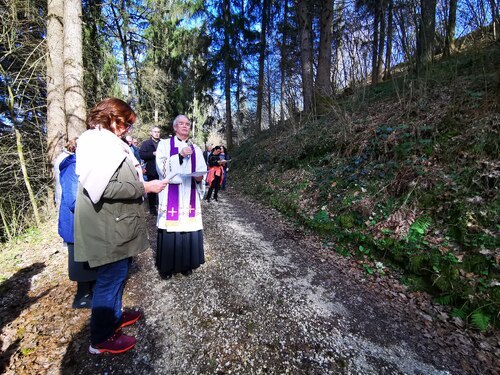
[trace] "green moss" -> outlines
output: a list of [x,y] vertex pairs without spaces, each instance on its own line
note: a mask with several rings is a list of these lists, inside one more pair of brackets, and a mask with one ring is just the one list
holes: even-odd
[[341,227],[345,229],[350,229],[354,227],[355,225],[355,218],[353,214],[351,213],[345,213],[347,214],[342,214],[337,217],[337,220]]
[[487,259],[484,255],[480,254],[467,253],[464,257],[462,265],[463,269],[469,272],[473,272],[479,274],[486,270],[488,270],[491,263],[491,261]]

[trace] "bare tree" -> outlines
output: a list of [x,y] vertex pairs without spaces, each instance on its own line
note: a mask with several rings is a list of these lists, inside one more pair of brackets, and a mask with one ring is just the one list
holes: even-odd
[[231,96],[231,90],[230,51],[230,32],[229,28],[231,20],[230,0],[224,0],[223,5],[223,16],[225,25],[224,30],[224,85],[225,99],[226,117],[225,115],[226,125],[225,127],[226,131],[226,145],[228,149],[232,149],[233,144],[232,133],[232,129]]
[[436,0],[421,0],[421,12],[418,36],[417,37],[417,72],[421,71],[426,65],[432,62],[433,58],[433,52],[435,37],[435,28],[436,6]]
[[379,73],[378,64],[379,58],[378,60],[379,48],[379,39],[380,37],[379,32],[379,28],[381,12],[381,0],[375,0],[373,27],[372,52],[372,84],[378,83]]
[[313,59],[312,16],[310,10],[310,0],[297,0],[296,3],[298,20],[300,27],[301,53],[302,86],[303,96],[303,103],[304,111],[307,112],[311,111],[313,107]]
[[130,58],[128,50],[129,48],[128,32],[129,18],[125,0],[119,0],[119,2],[111,2],[111,9],[113,17],[112,21],[114,25],[113,32],[119,41],[122,52],[123,60],[123,65],[125,72],[127,84],[127,96],[130,97],[133,95],[133,83],[131,69],[129,60]]
[[[343,36],[345,25],[344,10],[345,12],[345,0],[339,0],[334,3],[335,7],[335,18],[333,22],[334,27],[333,36],[335,47],[335,52],[333,68],[333,75],[332,86],[342,87],[345,83],[346,71],[346,65],[343,58],[343,51],[344,47],[343,40]],[[343,74],[344,78],[341,78],[341,74]]]
[[494,38],[495,40],[499,39],[500,34],[498,30],[500,23],[499,7],[498,3],[494,0],[489,0],[491,11],[493,22],[493,32]]
[[280,122],[284,122],[285,93],[285,86],[286,78],[287,70],[286,72],[287,50],[287,42],[288,34],[287,36],[288,24],[288,0],[284,0],[283,26],[282,37],[282,41],[280,55],[280,69],[281,73],[280,88]]
[[450,0],[448,12],[448,19],[446,23],[446,32],[445,39],[444,56],[450,56],[455,50],[455,34],[456,22],[457,4],[457,0]]
[[379,16],[380,25],[378,50],[377,57],[377,64],[376,68],[377,72],[377,81],[379,81],[382,76],[383,69],[384,49],[385,45],[386,27],[386,20],[385,16],[386,0],[377,0]]
[[321,0],[321,7],[320,34],[319,49],[318,66],[316,80],[316,87],[318,92],[322,95],[326,96],[331,95],[332,91],[331,82],[331,55],[332,45],[333,23],[333,0]]
[[391,60],[392,56],[393,38],[394,31],[393,12],[393,0],[388,0],[388,11],[387,9],[388,14],[387,19],[388,26],[387,27],[387,34],[386,53],[385,62],[384,79],[391,79]]
[[264,70],[266,51],[266,32],[268,25],[269,12],[270,2],[269,0],[263,0],[262,5],[262,9],[261,32],[260,36],[259,57],[259,70],[258,77],[257,100],[255,129],[255,133],[261,132],[262,112],[264,89]]

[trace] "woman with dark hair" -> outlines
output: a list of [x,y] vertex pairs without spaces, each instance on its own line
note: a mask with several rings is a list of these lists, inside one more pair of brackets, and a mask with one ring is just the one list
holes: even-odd
[[209,188],[206,200],[210,202],[213,192],[214,194],[214,200],[217,201],[219,189],[223,182],[224,176],[224,172],[223,167],[226,163],[226,160],[222,159],[220,154],[222,150],[221,146],[217,146],[212,149],[212,152],[208,160],[208,164],[209,170],[207,178],[207,183],[209,184]]
[[90,353],[97,354],[108,352],[113,354],[125,352],[135,346],[136,338],[121,333],[121,328],[134,323],[142,316],[139,311],[122,311],[122,297],[131,258],[148,248],[147,233],[142,203],[144,195],[149,192],[159,192],[164,189],[168,182],[158,180],[146,182],[142,180],[142,171],[130,148],[121,139],[130,129],[138,117],[128,104],[119,99],[108,98],[97,104],[90,112],[87,119],[87,131],[79,138],[76,153],[76,173],[79,177],[79,181],[75,214],[75,261],[87,262],[97,273],[93,296],[90,324]]

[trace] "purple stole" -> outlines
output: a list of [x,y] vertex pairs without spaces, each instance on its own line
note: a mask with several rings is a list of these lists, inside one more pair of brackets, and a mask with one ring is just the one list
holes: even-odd
[[[168,221],[179,221],[179,191],[180,189],[179,184],[168,184],[167,206],[166,219]],[[196,183],[194,177],[191,177],[191,187],[190,196],[189,217],[194,218],[196,214]],[[172,136],[170,140],[170,158],[179,153],[178,149],[175,145],[175,136]],[[191,166],[191,172],[196,171],[196,156],[193,144],[191,144],[191,148],[193,152],[190,156]]]

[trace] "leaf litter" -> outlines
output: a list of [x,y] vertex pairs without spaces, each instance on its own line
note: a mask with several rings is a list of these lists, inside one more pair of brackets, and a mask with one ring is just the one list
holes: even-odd
[[305,233],[276,212],[230,190],[224,191],[219,203],[203,204],[206,263],[188,277],[180,275],[166,281],[159,277],[154,265],[155,234],[154,219],[149,217],[151,248],[135,259],[124,297],[125,306],[141,308],[145,317],[125,331],[139,339],[135,349],[121,355],[92,356],[88,352],[89,311],[70,309],[75,285],[67,279],[66,253],[53,226],[46,230],[52,234],[52,243],[41,246],[31,245],[22,253],[18,271],[2,284],[0,315],[3,372],[10,374],[276,374],[499,374],[500,339],[497,333],[482,333],[465,329],[460,319],[452,317],[447,307],[434,304],[426,293],[410,291],[398,281],[398,275],[388,270],[382,275],[367,275],[358,261],[340,256],[321,243],[321,239]]

